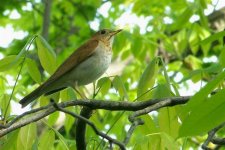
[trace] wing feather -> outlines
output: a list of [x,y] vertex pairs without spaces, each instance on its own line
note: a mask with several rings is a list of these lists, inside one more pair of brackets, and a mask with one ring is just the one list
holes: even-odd
[[55,72],[44,84],[48,85],[57,80],[71,70],[81,63],[83,61],[94,53],[98,44],[98,40],[89,40],[88,42],[81,46],[66,59],[58,68]]

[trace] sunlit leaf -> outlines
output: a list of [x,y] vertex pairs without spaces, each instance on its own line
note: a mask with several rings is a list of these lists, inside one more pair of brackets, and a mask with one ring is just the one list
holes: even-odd
[[8,135],[1,139],[2,143],[3,142],[5,143],[0,146],[1,148],[1,150],[15,150],[17,147],[17,145],[16,145],[19,132],[19,129],[16,130],[8,134],[6,134]]
[[224,71],[219,74],[211,81],[207,84],[197,93],[192,97],[182,110],[183,111],[181,112],[186,114],[191,111],[198,108],[206,99],[211,92],[217,87],[219,83],[224,80],[225,76],[225,71]]
[[34,81],[40,84],[41,82],[41,75],[36,63],[34,60],[28,58],[27,60],[26,58],[26,63],[28,68],[28,72]]
[[51,47],[46,41],[44,38],[39,35],[36,39],[36,42],[38,50],[38,54],[41,64],[46,71],[51,74],[54,72],[57,66],[56,59],[56,55],[54,51]]
[[159,115],[158,117],[160,130],[162,132],[168,133],[167,134],[175,139],[178,135],[179,127],[180,125],[178,121],[178,115],[175,108],[163,108],[159,110]]
[[105,95],[107,93],[111,86],[111,81],[108,77],[104,77],[100,79],[99,79],[97,84],[97,88],[101,90],[99,91],[103,94],[101,95]]
[[201,101],[198,106],[199,107],[193,107],[192,106],[190,115],[187,116],[184,121],[180,129],[179,136],[190,136],[199,135],[203,133],[208,133],[206,132],[214,128],[223,122],[224,122],[225,119],[222,117],[220,117],[225,115],[225,103],[224,99],[225,95],[225,89],[222,89],[217,93],[209,98],[204,99],[204,101]]
[[11,108],[10,104],[8,109],[6,114],[6,110],[9,102],[10,96],[6,94],[2,94],[4,95],[0,95],[0,108],[1,114],[4,114],[7,119],[10,114]]
[[20,129],[19,133],[19,137],[18,141],[19,140],[17,144],[17,148],[18,148],[22,149],[21,148],[25,150],[31,149],[32,146],[36,138],[37,134],[37,127],[35,123],[31,123],[31,124],[25,126]]
[[173,138],[169,135],[163,132],[163,133],[160,134],[161,136],[162,149],[175,150],[179,150],[180,149],[174,138]]
[[169,88],[167,84],[158,84],[152,91],[152,98],[154,99],[158,99],[168,97],[174,96],[173,95]]
[[14,67],[18,66],[22,61],[22,59],[19,59],[17,62],[15,61],[17,56],[15,55],[9,55],[11,56],[4,57],[4,58],[0,60],[0,72],[6,71],[12,69]]
[[182,14],[179,14],[181,15],[177,18],[176,22],[173,22],[175,23],[171,25],[170,28],[171,30],[175,30],[180,29],[187,24],[190,18],[193,14],[193,9],[191,7],[187,7],[183,12]]
[[53,130],[49,129],[46,130],[48,131],[43,132],[40,138],[39,144],[38,147],[39,150],[45,150],[47,147],[47,149],[51,149],[53,146],[55,138],[55,134]]
[[170,71],[179,70],[180,68],[183,64],[183,62],[179,61],[175,61],[169,64],[168,65],[168,71]]
[[202,41],[201,42],[200,44],[204,44],[203,45],[214,41],[224,37],[225,35],[225,31],[221,31],[221,32],[216,33],[210,36]]
[[149,64],[142,75],[139,81],[137,91],[137,97],[142,97],[139,99],[143,100],[147,98],[149,98],[142,95],[144,94],[150,89],[153,87],[155,82],[156,76],[158,73],[160,59],[161,58],[157,57],[153,59]]
[[52,131],[54,132],[54,136],[55,135],[59,138],[60,142],[64,145],[65,150],[69,150],[67,143],[64,137],[54,128],[47,123],[45,121],[45,123],[51,130]]
[[[74,124],[75,118],[69,115],[66,115],[65,122],[64,123],[65,129],[67,134],[69,134],[70,131]],[[72,109],[68,109],[71,111],[72,111]]]
[[67,88],[63,90],[60,91],[60,95],[61,101],[65,101],[77,99],[74,91],[70,86],[69,88]]
[[55,124],[59,117],[59,112],[55,112],[51,114],[48,116],[48,124],[53,126]]
[[122,80],[119,76],[115,76],[113,80],[113,87],[118,91],[120,96],[121,96],[121,99],[126,98],[124,99],[128,100],[128,97],[126,89]]
[[186,64],[187,66],[188,64],[188,67],[194,70],[199,69],[200,69],[202,64],[201,60],[196,57],[192,55],[188,55],[190,56],[187,56],[184,60]]

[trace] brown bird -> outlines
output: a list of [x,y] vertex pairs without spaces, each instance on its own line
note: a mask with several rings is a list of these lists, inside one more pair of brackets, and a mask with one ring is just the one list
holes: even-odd
[[22,99],[19,103],[24,107],[42,95],[48,95],[56,92],[70,86],[72,87],[77,86],[89,84],[97,79],[106,71],[109,66],[111,62],[112,52],[112,47],[114,36],[121,31],[121,29],[114,31],[107,29],[103,29],[94,34],[86,43],[81,46],[66,59],[58,68],[55,72],[49,79],[28,95]]

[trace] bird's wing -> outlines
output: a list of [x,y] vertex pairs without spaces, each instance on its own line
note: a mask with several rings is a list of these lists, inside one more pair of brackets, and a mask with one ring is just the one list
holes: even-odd
[[89,40],[89,41],[81,46],[66,59],[58,68],[55,72],[45,83],[47,85],[55,81],[77,66],[79,64],[87,58],[91,56],[95,51],[98,44],[98,40]]
[[[83,61],[89,57],[94,53],[96,48],[98,44],[98,40],[91,40],[89,41],[80,47],[74,52],[70,55],[70,57],[63,62],[58,68],[52,76],[45,82],[41,85],[35,90],[21,100],[19,103],[23,105],[21,106],[24,107],[43,94],[45,94],[47,90],[46,91],[46,87],[48,89],[50,85],[59,79],[68,72],[74,68],[78,65]],[[59,90],[57,89],[56,89],[54,90]],[[51,90],[50,92],[52,92]]]

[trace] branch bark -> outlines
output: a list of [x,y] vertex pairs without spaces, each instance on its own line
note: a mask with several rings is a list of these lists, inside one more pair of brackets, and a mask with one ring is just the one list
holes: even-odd
[[[86,129],[81,129],[82,128],[86,128],[86,124],[90,125],[97,135],[98,135],[106,139],[111,143],[113,143],[119,146],[121,150],[125,150],[125,145],[117,140],[112,138],[106,134],[98,130],[96,126],[91,122],[87,119],[91,117],[91,115],[92,109],[88,108],[89,107],[84,107],[81,112],[82,115],[78,115],[74,113],[60,107],[55,103],[53,105],[56,109],[72,116],[78,119],[78,124],[82,125],[84,125],[79,127],[82,131],[80,131],[85,133],[82,135],[77,134],[78,136],[76,137],[81,138],[80,135],[81,136],[85,136],[80,139],[76,139],[77,147],[77,149],[80,149],[85,150],[86,148],[85,135]],[[79,130],[78,132],[80,132]],[[80,142],[82,143],[79,143]]]
[[[87,150],[86,149],[86,141],[85,137],[86,133],[86,121],[85,121],[81,119],[77,119],[75,125],[76,123],[76,145],[77,149]],[[83,118],[84,116],[87,120],[88,119],[91,117],[92,113],[92,109],[88,107],[84,107],[84,109],[83,107],[80,114]]]
[[[83,106],[88,107],[93,110],[96,109],[101,109],[115,111],[136,111],[149,107],[149,106],[160,105],[160,108],[164,107],[177,105],[184,104],[188,101],[190,97],[188,96],[186,97],[176,97],[160,99],[149,100],[140,102],[134,102],[118,101],[114,101],[94,100],[75,100],[64,102],[58,104],[59,107],[64,108],[72,106]],[[5,125],[1,125],[0,136],[1,137],[15,130],[33,122],[35,122],[57,111],[55,107],[50,103],[49,105],[36,109],[26,112],[18,116],[13,120]],[[165,101],[170,101],[170,103],[165,103]],[[151,110],[154,110],[158,108],[159,107],[153,107],[156,108]]]
[[42,36],[46,39],[44,40],[48,40],[49,28],[51,20],[50,18],[51,10],[52,0],[44,0],[45,8],[44,6],[43,23],[42,28],[43,26],[42,32]]

